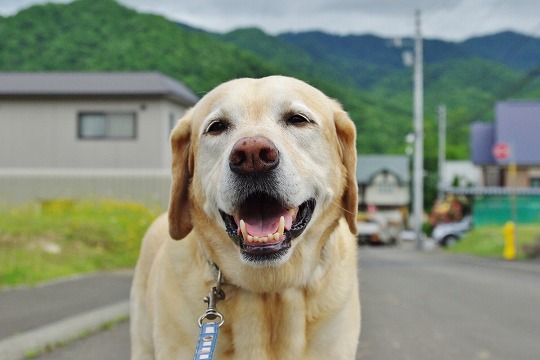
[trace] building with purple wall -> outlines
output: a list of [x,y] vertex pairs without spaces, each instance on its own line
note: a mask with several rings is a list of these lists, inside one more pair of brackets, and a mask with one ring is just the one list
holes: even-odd
[[[540,101],[507,101],[497,103],[495,109],[495,120],[493,124],[483,123],[473,123],[471,130],[471,155],[473,163],[482,167],[484,186],[523,187],[540,187]],[[494,145],[505,143],[510,149],[509,157],[505,159],[495,159],[493,152]],[[515,175],[508,171],[510,164],[515,164],[516,171]]]

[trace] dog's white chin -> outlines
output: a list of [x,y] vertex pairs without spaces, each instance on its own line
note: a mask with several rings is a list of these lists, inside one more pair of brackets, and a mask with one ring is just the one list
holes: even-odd
[[282,266],[290,260],[295,249],[298,239],[296,239],[286,251],[282,253],[279,257],[261,260],[262,259],[254,260],[250,259],[249,256],[240,252],[239,255],[242,263],[251,267],[258,268],[276,268]]

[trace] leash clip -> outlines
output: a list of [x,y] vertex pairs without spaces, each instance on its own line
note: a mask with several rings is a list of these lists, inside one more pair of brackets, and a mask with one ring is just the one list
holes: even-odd
[[224,318],[222,314],[217,310],[217,302],[225,299],[225,294],[221,288],[222,279],[222,275],[221,270],[218,270],[218,277],[217,281],[216,286],[212,287],[209,294],[204,298],[204,302],[208,304],[208,307],[204,314],[200,317],[198,321],[199,327],[202,327],[203,322],[205,319],[208,320],[213,321],[217,319],[218,327],[222,326],[224,322]]

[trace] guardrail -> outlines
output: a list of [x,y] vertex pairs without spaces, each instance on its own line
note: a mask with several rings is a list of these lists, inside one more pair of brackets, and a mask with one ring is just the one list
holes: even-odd
[[52,199],[66,199],[113,198],[118,200],[133,201],[153,206],[158,205],[165,210],[168,206],[171,179],[169,170],[155,169],[0,169],[0,205],[16,205],[36,201],[44,201]]

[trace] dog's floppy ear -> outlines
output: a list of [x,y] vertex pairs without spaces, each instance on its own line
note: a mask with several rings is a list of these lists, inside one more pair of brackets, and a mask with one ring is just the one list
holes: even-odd
[[190,111],[182,118],[174,129],[170,137],[172,152],[172,180],[168,213],[169,225],[169,232],[171,237],[176,240],[184,238],[192,229],[191,216],[191,208],[189,191],[191,179],[193,174],[193,153],[191,147],[191,130],[192,124]]
[[334,117],[337,135],[340,145],[340,153],[342,162],[346,170],[346,187],[342,201],[342,206],[345,211],[345,217],[348,223],[350,231],[356,235],[357,231],[358,192],[358,186],[356,178],[357,150],[356,152],[356,129],[354,124],[345,111],[339,106],[334,113]]

